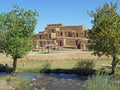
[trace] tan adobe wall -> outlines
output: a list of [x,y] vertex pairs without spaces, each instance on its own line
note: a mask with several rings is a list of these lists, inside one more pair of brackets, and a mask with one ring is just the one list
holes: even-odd
[[39,38],[39,42],[38,44],[39,46],[37,47],[41,47],[48,44],[53,44],[58,46],[59,47],[69,47],[74,48],[72,47],[77,48],[79,48],[84,50],[86,49],[87,41],[86,34],[86,30],[85,26],[65,26],[62,24],[49,24],[49,26],[48,24],[46,28],[45,26],[45,31],[43,32],[41,32],[35,36]]
[[[64,32],[60,31],[63,33],[63,36],[68,37],[73,37],[76,38],[74,37],[84,38],[86,36],[84,31],[77,31],[71,30],[73,31],[65,30],[67,31],[62,31]],[[59,33],[59,35],[60,35],[60,34]]]
[[37,39],[39,39],[39,34],[35,34],[33,37]]
[[78,31],[82,30],[86,30],[85,26],[63,26],[65,27],[61,27],[60,30],[74,30]]
[[57,28],[62,27],[65,25],[61,24],[48,24],[47,27],[57,27],[55,28],[59,27]]
[[46,27],[45,30],[45,32],[50,33],[55,33],[56,32],[56,28],[52,27]]

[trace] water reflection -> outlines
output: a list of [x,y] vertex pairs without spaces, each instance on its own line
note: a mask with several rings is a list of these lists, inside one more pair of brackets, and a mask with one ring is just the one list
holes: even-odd
[[58,74],[54,73],[50,73],[49,76],[58,78],[71,79],[77,79],[79,76],[76,74],[66,74],[62,73]]

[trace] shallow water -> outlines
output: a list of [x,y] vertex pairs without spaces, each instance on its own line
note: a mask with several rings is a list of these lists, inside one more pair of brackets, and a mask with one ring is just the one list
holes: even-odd
[[[80,77],[76,74],[66,74],[62,73],[58,74],[54,73],[50,73],[48,74],[44,74],[45,77],[50,76],[48,77],[58,78],[71,79],[76,79]],[[37,78],[35,77],[39,74],[40,76],[40,73],[34,73],[30,72],[32,73],[28,72],[23,72],[25,73],[20,73],[16,76],[19,78],[26,78],[31,80],[35,78]],[[9,73],[1,72],[0,75],[0,77],[6,76],[10,76],[10,74]],[[42,75],[43,75],[43,74],[42,73]]]
[[[35,77],[40,73],[32,73],[28,72],[26,73],[25,71],[24,73],[20,73],[15,77],[22,78],[26,78],[30,80],[35,79],[33,78],[37,78]],[[10,73],[0,72],[0,77],[8,76],[12,75]]]
[[35,79],[33,78],[37,78],[35,77],[40,73],[33,73],[28,72],[24,73],[21,73],[16,77],[21,78],[26,78],[30,80]]
[[[84,86],[84,81],[86,78],[79,76],[76,74],[66,74],[62,73],[58,74],[54,73],[45,74],[39,73],[32,73],[29,72],[25,73],[20,73],[16,76],[19,78],[26,78],[30,80],[32,80],[31,86],[32,84],[32,86],[30,90],[86,90]],[[10,76],[10,74],[6,73],[0,73],[0,77],[6,76]]]
[[79,76],[76,74],[66,74],[62,73],[58,74],[54,73],[49,73],[51,74],[47,74],[51,77],[59,78],[70,79],[77,79]]
[[7,76],[11,75],[10,74],[5,72],[0,72],[0,77]]
[[85,87],[84,81],[88,78],[84,76],[79,76],[76,74],[66,74],[62,73],[58,74],[54,73],[50,73],[48,74],[38,74],[36,79],[33,84],[34,88],[38,90],[86,90]]

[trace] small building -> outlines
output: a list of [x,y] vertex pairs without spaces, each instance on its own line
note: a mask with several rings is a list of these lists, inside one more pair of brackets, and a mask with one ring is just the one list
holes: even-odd
[[74,49],[78,48],[76,49],[86,50],[87,48],[87,43],[88,39],[86,37],[86,27],[84,26],[65,26],[62,24],[48,24],[46,28],[45,26],[45,31],[41,32],[38,33],[40,34],[35,34],[34,37],[38,39],[39,39],[39,41],[36,47],[39,48],[41,48],[45,46],[51,44],[55,46],[53,47],[57,47],[70,48],[76,48]]

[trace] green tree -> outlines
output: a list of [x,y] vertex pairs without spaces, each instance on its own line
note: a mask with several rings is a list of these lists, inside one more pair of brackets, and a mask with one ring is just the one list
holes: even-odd
[[38,13],[36,11],[28,10],[24,10],[24,8],[20,8],[16,5],[14,5],[10,11],[5,13],[1,13],[0,16],[0,32],[2,32],[3,39],[0,40],[0,43],[4,43],[1,46],[1,48],[3,48],[5,53],[7,54],[5,55],[11,55],[13,59],[13,72],[15,72],[16,71],[17,61],[20,57],[21,58],[28,52],[32,49],[32,47],[30,43],[31,36],[33,35],[33,32],[35,28],[37,21],[36,17],[37,19]]
[[120,16],[117,12],[117,3],[113,4],[114,3],[105,3],[102,8],[98,7],[100,8],[96,9],[96,11],[92,11],[89,13],[92,18],[93,16],[93,20],[91,21],[93,25],[92,30],[89,30],[88,36],[89,34],[89,40],[91,44],[90,45],[89,49],[90,49],[94,50],[94,54],[100,56],[104,55],[109,56],[111,56],[113,58],[112,63],[112,72],[110,73],[115,73],[116,69],[116,65],[117,65],[119,61],[118,57],[120,54]]
[[5,44],[2,42],[6,41],[3,39],[5,39],[3,34],[0,30],[0,52],[3,52],[3,47],[1,47]]

